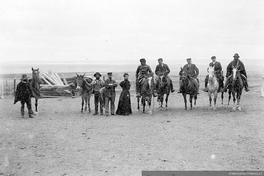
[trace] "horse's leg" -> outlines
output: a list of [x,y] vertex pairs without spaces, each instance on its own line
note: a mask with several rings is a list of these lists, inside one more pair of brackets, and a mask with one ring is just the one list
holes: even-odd
[[151,98],[149,98],[148,102],[149,110],[149,114],[152,114],[151,105]]
[[221,104],[223,108],[223,102],[224,96],[224,92],[221,92]]
[[193,95],[190,95],[189,102],[190,100],[190,110],[192,110],[192,103]]
[[230,104],[231,96],[231,92],[227,93],[229,94],[228,99],[228,106]]
[[138,104],[137,109],[139,112],[140,108],[139,105],[140,99],[141,98],[137,97],[137,104]]
[[187,105],[186,94],[182,94],[184,98],[185,108],[186,111],[187,109]]
[[141,101],[142,100],[143,109],[143,113],[145,113],[145,108],[146,102],[145,104],[145,99],[142,97]]
[[208,91],[209,101],[209,107],[211,107],[211,103],[212,99],[211,96],[211,92]]
[[83,113],[84,100],[84,97],[82,97],[81,109],[81,113]]
[[38,112],[38,108],[37,110],[38,104],[38,100],[39,99],[35,98],[35,114],[39,113]]
[[85,104],[85,109],[83,110],[87,111],[87,94],[84,98]]
[[232,108],[234,112],[236,109],[235,103],[236,101],[236,96],[235,91],[232,92],[233,100],[233,108]]
[[168,98],[170,93],[167,93],[166,96],[165,100],[166,104],[165,106],[167,110],[168,107]]
[[237,106],[239,111],[241,111],[240,102],[242,91],[241,89],[241,92],[237,93]]
[[90,103],[91,94],[90,92],[87,99],[88,103],[88,111],[90,114],[91,110]]
[[160,108],[163,108],[164,95],[163,92],[160,97]]
[[218,96],[217,89],[214,94],[214,105],[213,109],[216,110],[216,106],[217,96],[217,94]]

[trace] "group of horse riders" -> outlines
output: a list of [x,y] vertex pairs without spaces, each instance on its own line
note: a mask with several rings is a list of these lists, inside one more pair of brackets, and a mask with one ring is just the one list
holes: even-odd
[[[115,115],[115,98],[116,96],[115,89],[117,85],[116,81],[112,79],[112,72],[107,73],[108,79],[104,81],[100,79],[101,75],[98,71],[94,75],[95,79],[90,83],[93,89],[94,95],[95,111],[94,115],[98,115],[98,105],[100,102],[100,114],[103,114],[103,106],[105,106],[105,112],[107,116],[109,112],[109,102],[111,102],[111,115]],[[219,84],[219,91],[226,92],[231,80],[233,68],[235,68],[240,71],[242,80],[245,87],[245,91],[249,91],[248,87],[246,71],[243,62],[239,59],[239,55],[235,53],[232,60],[227,67],[226,77],[226,81],[224,85],[224,78],[221,63],[217,61],[215,56],[211,56],[212,62],[209,63],[209,66],[214,68],[214,72],[218,80]],[[29,78],[26,74],[22,74],[21,82],[17,86],[15,100],[15,104],[17,101],[21,101],[21,112],[22,118],[24,115],[24,105],[26,104],[29,111],[29,117],[32,118],[33,110],[32,112],[31,103],[32,91],[28,83]],[[173,83],[169,76],[170,70],[168,65],[164,63],[162,57],[157,60],[159,64],[156,66],[155,73],[157,75],[153,89],[153,96],[157,96],[159,92],[158,87],[159,81],[165,81],[165,84],[170,85],[170,92],[175,92],[173,87]],[[146,64],[146,60],[147,59],[143,58],[139,60],[141,64],[137,67],[136,74],[136,96],[141,98],[141,84],[142,80],[154,75],[149,65]],[[199,81],[197,77],[199,74],[199,69],[192,62],[191,58],[187,58],[187,64],[179,71],[180,79],[180,88],[178,93],[182,93],[181,86],[181,78],[183,73],[187,74],[196,86],[198,93],[199,87]],[[127,72],[124,76],[125,80],[128,85],[126,87],[129,94],[130,84],[128,80],[128,75]],[[105,99],[102,99],[100,90],[104,87],[106,88],[106,95]],[[205,79],[205,86],[204,91],[207,92],[208,74]],[[166,79],[159,79],[163,77]],[[130,102],[130,96],[129,99]]]
[[[234,58],[229,64],[227,67],[226,77],[226,81],[224,85],[224,78],[221,63],[217,61],[216,60],[216,56],[212,56],[211,58],[212,62],[209,63],[209,66],[214,68],[214,72],[218,80],[219,84],[219,91],[224,92],[222,91],[226,92],[229,85],[232,73],[232,69],[235,67],[236,68],[240,71],[242,78],[243,83],[245,87],[245,91],[249,91],[248,87],[246,70],[242,61],[240,59],[239,61],[239,56],[236,52],[233,57]],[[163,59],[159,57],[158,62],[160,63],[156,66],[155,73],[157,75],[156,82],[156,86],[154,86],[154,90],[153,95],[157,97],[157,86],[160,80],[160,76],[164,76],[166,79],[168,85],[169,83],[171,90],[171,92],[174,92],[172,80],[169,77],[170,70],[167,64],[163,63]],[[150,76],[153,76],[153,73],[150,67],[146,64],[146,60],[147,59],[144,58],[140,59],[141,65],[139,65],[136,71],[136,91],[137,97],[141,97],[140,90],[140,83],[144,77],[145,78],[146,78]],[[197,88],[199,88],[199,80],[197,77],[199,74],[199,69],[195,66],[197,65],[193,64],[191,58],[187,58],[187,64],[182,68],[181,69],[179,73],[180,77],[180,87],[178,93],[182,93],[181,86],[181,77],[183,72],[184,72],[188,75],[189,75],[193,82],[196,84]],[[205,86],[204,91],[207,92],[208,90],[207,86],[208,84],[208,74],[205,79]]]

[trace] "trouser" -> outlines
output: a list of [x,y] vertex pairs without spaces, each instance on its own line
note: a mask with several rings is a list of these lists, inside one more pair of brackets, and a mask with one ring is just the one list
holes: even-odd
[[115,101],[115,97],[106,97],[105,100],[105,113],[108,114],[109,112],[109,103],[111,100],[111,114],[115,114],[115,103],[114,105]]
[[[223,80],[224,82],[223,76],[219,75],[221,76],[216,76],[218,80],[219,84],[219,87],[221,88],[225,87],[224,86]],[[205,89],[207,87],[209,78],[209,75],[207,75],[205,79]]]
[[100,102],[100,112],[102,115],[103,111],[103,100],[101,99],[100,92],[99,91],[95,91],[94,94],[94,99],[95,109],[95,113],[98,113],[98,105]]
[[29,99],[21,100],[21,115],[24,116],[25,112],[24,110],[25,106],[26,103],[28,110],[29,117],[30,116],[33,114],[31,102],[31,98],[27,98]]

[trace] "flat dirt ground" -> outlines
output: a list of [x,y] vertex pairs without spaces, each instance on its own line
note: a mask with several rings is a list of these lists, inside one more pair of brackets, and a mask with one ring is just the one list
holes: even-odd
[[[91,101],[92,113],[85,112],[82,115],[80,111],[81,103],[80,97],[74,98],[52,98],[39,100],[39,113],[32,119],[20,117],[20,104],[13,105],[13,97],[0,100],[0,175],[16,175],[20,176],[43,175],[66,176],[70,175],[97,176],[104,175],[119,176],[140,176],[143,169],[144,170],[264,170],[264,99],[260,95],[260,86],[251,87],[251,91],[247,93],[243,92],[241,103],[242,111],[232,112],[232,107],[227,107],[227,94],[225,94],[224,107],[220,107],[220,98],[217,103],[217,110],[209,109],[208,95],[201,91],[198,97],[197,106],[192,110],[184,110],[184,105],[182,95],[174,93],[170,96],[168,109],[158,110],[158,104],[155,99],[155,109],[152,115],[136,112],[136,100],[134,92],[132,92],[132,106],[133,114],[129,116],[93,116],[94,108],[92,96]],[[116,107],[118,102],[119,94],[117,92]]]

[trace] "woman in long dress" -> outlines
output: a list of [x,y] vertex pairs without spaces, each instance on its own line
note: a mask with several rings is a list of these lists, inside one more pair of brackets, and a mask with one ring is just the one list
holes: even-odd
[[122,87],[122,91],[119,98],[118,108],[116,112],[117,115],[128,115],[132,113],[131,105],[130,94],[130,90],[129,92],[131,84],[128,79],[129,78],[129,74],[128,73],[124,73],[124,81],[122,81],[119,85]]

